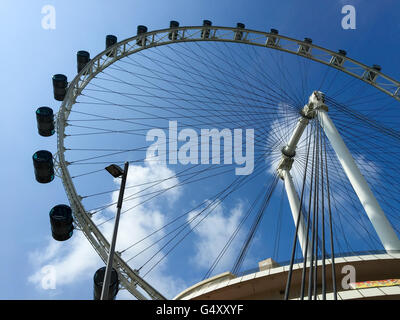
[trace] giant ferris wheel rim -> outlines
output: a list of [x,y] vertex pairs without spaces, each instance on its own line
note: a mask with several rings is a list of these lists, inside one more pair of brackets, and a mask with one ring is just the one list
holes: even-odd
[[[82,70],[74,78],[69,84],[67,92],[58,112],[56,123],[57,133],[57,148],[56,165],[74,214],[75,221],[103,261],[107,261],[109,243],[91,219],[91,215],[86,211],[76,190],[68,169],[68,163],[64,155],[65,150],[64,143],[66,122],[76,99],[95,76],[119,60],[138,52],[155,47],[176,43],[189,42],[230,42],[269,48],[300,56],[331,67],[367,83],[400,102],[400,82],[388,76],[373,68],[339,53],[316,45],[312,43],[273,33],[234,27],[206,26],[184,26],[151,31],[131,37],[117,43],[103,51],[90,60]],[[123,286],[138,299],[147,299],[136,287],[140,286],[152,299],[165,299],[165,297],[138,275],[138,271],[133,270],[118,254],[114,256],[113,263]],[[364,75],[372,71],[377,75],[373,81],[368,81]],[[333,64],[332,59],[339,56],[343,60],[340,66]],[[180,36],[172,40],[167,37],[172,32],[179,32]],[[137,39],[146,38],[149,42],[141,45],[137,44]],[[305,54],[298,49],[305,45],[311,49]],[[267,40],[272,37],[276,38],[276,44],[272,45],[267,44]],[[201,37],[202,30],[210,30],[209,37]],[[240,39],[235,38],[236,32],[242,32]],[[320,55],[315,55],[312,51],[320,51]],[[352,67],[344,67],[345,63],[352,65]],[[387,82],[383,84],[379,83],[377,79]],[[226,32],[221,34],[217,32]]]

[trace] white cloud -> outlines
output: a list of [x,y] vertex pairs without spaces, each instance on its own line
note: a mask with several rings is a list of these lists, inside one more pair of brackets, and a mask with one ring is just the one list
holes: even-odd
[[[195,254],[191,261],[195,266],[202,268],[206,268],[210,267],[239,224],[243,213],[243,205],[241,201],[236,206],[227,213],[224,207],[220,205],[213,210],[206,219],[203,220],[194,230],[194,232],[197,236],[195,247],[196,249]],[[233,261],[236,256],[239,249],[238,246],[241,242],[242,234],[239,233],[234,242],[219,263],[214,273],[229,271],[232,266]],[[213,206],[210,207],[190,223],[192,228],[206,215]],[[188,221],[200,212],[192,212],[188,217]]]
[[29,281],[40,286],[42,278],[41,268],[45,265],[50,265],[55,268],[57,277],[57,287],[77,281],[89,273],[92,277],[100,259],[82,233],[75,232],[74,237],[70,239],[70,242],[68,246],[64,246],[60,243],[55,242],[55,240],[50,240],[48,245],[43,254],[38,250],[30,255],[30,259],[34,266],[39,269],[34,274],[29,277]]

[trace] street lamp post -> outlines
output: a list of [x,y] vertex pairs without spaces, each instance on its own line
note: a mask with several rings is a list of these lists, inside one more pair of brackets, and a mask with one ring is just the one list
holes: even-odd
[[129,164],[128,162],[125,162],[124,169],[123,171],[118,165],[113,164],[105,168],[107,171],[116,178],[122,176],[121,184],[117,206],[117,211],[115,221],[113,234],[109,252],[103,284],[101,295],[101,300],[108,300],[108,296],[111,276],[111,270],[112,272],[114,254],[120,216],[123,199],[127,176]]

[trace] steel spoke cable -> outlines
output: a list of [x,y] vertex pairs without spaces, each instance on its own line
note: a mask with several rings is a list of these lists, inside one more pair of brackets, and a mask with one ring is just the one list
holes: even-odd
[[[251,59],[253,63],[257,64],[256,73],[251,73],[240,65],[232,54],[231,50],[227,50],[226,50],[226,54],[229,54],[231,58],[230,60],[224,59],[225,54],[223,57],[218,57],[222,62],[226,63],[231,66],[233,70],[237,69],[243,72],[244,76],[245,74],[248,82],[249,78],[253,79],[257,84],[265,87],[268,91],[260,88],[260,91],[266,94],[271,91],[276,95],[272,96],[280,100],[285,100],[289,99],[291,105],[296,102],[282,89],[282,87],[277,85],[277,84],[272,77],[266,77],[264,70],[263,66],[256,62],[248,52],[241,55],[237,55],[237,59],[238,58],[242,60],[244,56]],[[279,93],[267,84],[273,84],[279,91]],[[259,74],[263,76],[264,81],[258,78],[255,74]],[[257,87],[251,86],[249,85],[255,95],[254,90],[259,88]],[[234,61],[235,65],[231,65],[230,61]],[[223,43],[224,47],[227,49],[227,44]],[[243,47],[239,45],[239,48],[243,51]],[[215,53],[208,51],[212,56]],[[271,94],[268,95],[271,96]]]
[[[221,73],[225,78],[227,75],[229,80],[231,75],[229,70],[228,72],[226,69],[221,69],[220,65],[215,65],[217,64],[213,63],[213,59],[209,57],[209,62],[210,60],[213,64],[214,68],[215,69]],[[260,91],[265,95],[265,91],[259,87],[258,88],[259,83],[256,84],[258,85],[253,85],[253,89],[256,89]],[[178,53],[181,59],[183,54],[187,57],[191,57],[177,50],[174,50],[174,53]],[[247,74],[251,77],[255,77],[246,70],[242,68],[241,69],[242,72]],[[204,52],[208,51],[207,50],[199,45],[200,44],[196,43],[197,47]],[[184,48],[193,54],[195,54],[195,51],[190,48],[186,47]],[[234,80],[240,81],[241,79],[237,77],[232,77],[236,79]],[[230,63],[226,59],[221,61],[225,62],[223,63]],[[195,60],[204,64],[203,60],[197,60],[199,59]],[[235,86],[234,88],[240,90],[240,86]],[[209,64],[206,64],[206,68],[207,66],[211,71]],[[250,93],[251,94],[252,93],[246,90],[246,93]],[[223,79],[219,78],[217,79],[224,81]],[[261,98],[264,95],[260,95]],[[262,84],[265,85],[264,81]]]
[[[168,250],[166,254],[165,254],[148,270],[144,276],[145,276],[153,270],[172,250],[176,248],[176,246],[180,244],[188,235],[192,233],[197,226],[205,219],[206,219],[213,210],[224,201],[225,198],[229,196],[232,192],[231,190],[227,195],[225,195],[221,201],[220,201],[210,210],[193,226]],[[182,229],[176,236],[171,239],[165,244],[147,261],[140,268],[140,269],[156,256],[159,253],[169,244],[181,233],[182,233],[184,229]],[[251,177],[249,180],[253,180],[256,175],[251,175]],[[245,180],[250,176],[244,176],[243,180]],[[249,182],[248,181],[248,179],[247,182],[243,182],[245,183]]]
[[[120,213],[123,214],[145,203],[159,195],[164,193],[177,186],[178,185],[182,185],[182,182],[180,182],[173,186],[165,189],[161,190],[153,196],[125,210]],[[113,219],[115,217],[111,218],[102,222],[102,223],[97,226],[99,226]],[[107,207],[111,207],[109,206],[116,204],[114,203],[107,205]],[[256,162],[260,161],[261,160],[257,160]],[[185,181],[188,180],[187,178]],[[102,210],[104,209],[103,207]],[[207,176],[206,178],[208,178]],[[253,173],[254,175],[254,172]]]
[[[313,147],[312,164],[313,172],[311,178],[313,181],[313,185],[309,193],[310,196],[309,201],[309,211],[312,212],[311,235],[311,251],[309,271],[308,290],[308,300],[312,299],[313,280],[314,280],[313,274],[314,270],[315,238],[315,221],[316,215],[315,206],[315,202],[316,174],[317,176],[316,167],[316,155],[317,151],[316,138],[316,133],[314,133],[313,141]],[[310,206],[313,205],[313,208]]]
[[279,180],[278,174],[275,174],[271,183],[267,189],[267,192],[264,197],[262,205],[259,210],[250,230],[245,240],[234,265],[232,269],[232,274],[237,274],[239,270],[248,251],[249,247],[260,224],[262,218],[273,194],[277,184]]
[[333,294],[334,300],[337,300],[336,276],[335,265],[335,257],[334,244],[333,237],[332,216],[330,198],[330,188],[328,171],[326,145],[326,137],[324,140],[324,144],[325,166],[326,181],[327,191],[328,210],[329,218],[329,228],[330,234],[331,256],[331,262],[332,284]]
[[[98,209],[102,210],[115,204],[115,202],[114,202],[104,206],[103,206]],[[262,157],[263,156],[268,153],[268,149],[266,152],[267,153],[262,154],[260,158],[255,162],[255,167],[257,167],[257,163],[261,162],[260,160]],[[172,188],[173,187],[166,189],[160,191],[160,193],[163,193],[167,191]],[[122,212],[121,214],[125,213],[125,212],[130,210],[137,206],[137,205],[133,207],[132,207],[129,209]],[[147,201],[153,198],[152,196],[152,198],[145,200]],[[112,219],[110,219],[104,222],[103,223],[107,222],[108,221]],[[97,209],[91,209],[94,210],[99,210]],[[128,198],[123,198],[126,199]],[[157,194],[156,195],[157,197]]]
[[[192,212],[193,212],[203,205],[207,204],[206,208],[201,211],[193,217],[190,221],[186,221],[166,235],[161,238],[160,240],[184,226],[187,226],[190,222],[194,220],[199,216],[207,209],[217,201],[219,201],[219,197],[226,192],[230,193],[233,191],[229,190],[232,186],[234,186],[240,182],[239,180],[243,180],[242,176],[237,178],[231,184],[226,187],[221,191],[212,197],[212,200],[206,200],[201,203],[190,210],[179,216],[163,226],[131,245],[121,252],[124,252],[130,249],[134,246],[140,243],[173,223]],[[133,257],[128,260],[129,262]]]
[[230,246],[244,224],[244,223],[250,215],[253,209],[256,205],[262,198],[261,196],[266,192],[262,188],[261,191],[255,198],[255,199],[243,217],[234,231],[231,235],[227,242],[220,252],[216,258],[203,278],[203,280],[210,277],[212,273]]
[[[299,211],[297,214],[297,220],[295,226],[295,230],[293,242],[290,262],[288,275],[285,289],[284,300],[288,300],[289,299],[293,268],[295,254],[298,237],[298,233],[300,222],[302,216],[303,204],[304,194],[306,182],[308,162],[309,153],[310,149],[311,135],[307,127],[307,138],[308,142],[307,155],[306,161],[304,169],[303,182],[301,194],[300,198]],[[304,259],[304,265],[306,265],[307,258],[308,236],[307,234],[306,239]],[[309,224],[309,219],[307,219],[307,223]],[[308,226],[307,231],[308,233]]]

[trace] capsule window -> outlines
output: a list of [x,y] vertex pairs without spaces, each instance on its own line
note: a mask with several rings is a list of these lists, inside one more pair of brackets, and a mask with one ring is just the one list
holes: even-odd
[[54,118],[53,110],[51,108],[47,107],[41,107],[36,110],[36,116],[38,131],[39,135],[47,137],[52,135],[55,133]]
[[33,158],[34,172],[36,180],[40,183],[47,183],[51,182],[54,178],[54,167],[52,155],[49,151],[43,150],[41,150],[34,153]]
[[[106,268],[107,267],[102,267],[95,272],[93,280],[94,280],[94,300],[100,300],[104,279]],[[108,294],[108,300],[114,300],[119,290],[119,282],[118,275],[117,271],[113,268],[111,272],[110,284]]]

